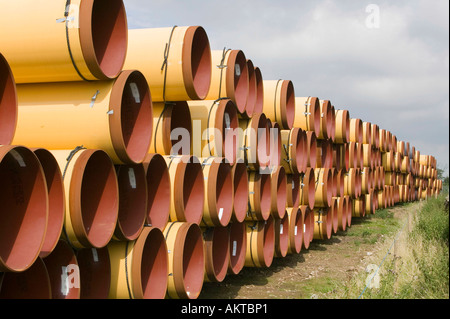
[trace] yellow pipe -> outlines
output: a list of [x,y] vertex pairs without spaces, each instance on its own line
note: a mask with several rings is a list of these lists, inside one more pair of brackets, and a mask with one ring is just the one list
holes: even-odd
[[201,229],[197,224],[182,222],[169,222],[163,232],[165,238],[168,251],[168,280],[166,298],[175,299],[197,299],[203,287],[205,269],[204,248],[204,243]]
[[245,264],[245,260],[247,245],[247,227],[245,222],[231,222],[228,227],[229,231],[230,243],[230,255],[229,262],[228,273],[236,275],[242,270]]
[[169,216],[169,220],[173,222],[177,221],[182,222],[191,222],[199,225],[202,218],[205,199],[204,194],[204,177],[201,164],[196,156],[183,155],[181,156],[164,156],[169,172],[171,184],[171,206]]
[[275,245],[274,257],[283,258],[288,254],[289,244],[290,239],[289,218],[287,211],[280,220],[280,218],[274,218],[274,226],[275,238],[274,247]]
[[321,116],[320,123],[320,128],[318,136],[317,134],[317,139],[326,139],[331,138],[332,122],[331,106],[331,102],[328,100],[319,100],[320,106],[320,112]]
[[211,75],[211,83],[210,88],[205,100],[214,100],[222,98],[230,98],[236,105],[238,112],[242,114],[245,113],[249,90],[248,85],[249,85],[247,60],[243,51],[239,50],[211,50],[211,57],[212,64]]
[[296,109],[295,112],[295,117],[293,127],[300,128],[305,131],[313,131],[317,136],[320,132],[320,119],[321,121],[320,112],[320,105],[318,97],[296,97],[295,100]]
[[29,84],[18,85],[19,111],[17,127],[13,142],[20,145],[24,144],[30,147],[43,147],[51,150],[72,149],[81,145],[87,148],[105,150],[116,164],[132,164],[142,162],[148,150],[152,134],[152,104],[148,86],[141,72],[132,70],[122,72],[116,80],[108,81]]
[[153,227],[145,227],[140,235],[136,240],[120,242],[112,242],[107,246],[110,258],[111,274],[111,284],[108,299],[163,299],[166,293],[168,278],[168,252],[166,243],[162,232],[159,228]]
[[210,156],[221,157],[225,157],[230,164],[234,164],[237,154],[238,134],[237,129],[239,126],[239,121],[236,106],[229,98],[216,101],[188,101],[189,111],[190,109],[193,131],[192,148],[192,154],[199,157],[206,157]]
[[153,100],[158,102],[171,101],[202,100],[206,97],[211,83],[211,51],[208,37],[204,29],[200,26],[183,26],[181,27],[174,27],[134,29],[128,31],[128,53],[125,61],[124,68],[129,69],[139,69],[145,76],[149,84]]
[[298,206],[293,207],[287,207],[286,215],[288,216],[289,226],[289,237],[288,254],[296,254],[300,253],[304,240],[303,235],[304,237],[303,228],[304,230],[305,221],[304,219],[305,217],[301,210]]
[[239,127],[242,134],[239,134],[239,145],[241,148],[237,156],[237,159],[244,159],[249,170],[256,171],[262,168],[266,168],[269,164],[268,150],[270,150],[269,133],[267,126],[267,119],[264,113],[258,113],[248,120],[239,120]]
[[127,51],[127,19],[124,5],[122,0],[117,0],[105,2],[97,0],[48,1],[38,2],[30,0],[2,2],[0,8],[2,15],[0,22],[0,50],[9,61],[16,79],[17,83],[31,83],[113,79],[121,72]]
[[315,190],[316,183],[315,172],[313,168],[307,168],[306,172],[300,176],[299,205],[306,205],[312,210],[315,205],[315,198],[316,188]]
[[289,80],[264,80],[264,99],[263,112],[270,120],[279,124],[282,129],[289,130],[294,126],[294,122],[296,110],[295,92],[293,82]]
[[204,241],[205,272],[204,277],[204,282],[222,282],[226,277],[230,260],[230,235],[227,227],[216,226],[218,227],[214,227],[202,228]]
[[302,247],[306,249],[309,249],[310,243],[312,242],[314,234],[314,212],[309,207],[304,205],[300,205],[299,208],[302,215],[303,223],[303,243]]
[[329,208],[314,208],[314,234],[313,238],[319,240],[330,239],[332,234],[332,225],[330,213]]
[[153,113],[152,136],[149,149],[148,150],[149,153],[157,153],[163,155],[191,155],[192,130],[191,114],[188,105],[186,101],[179,101],[167,103],[159,102],[153,103]]
[[364,144],[371,145],[372,137],[372,124],[369,122],[367,122],[363,121],[362,125],[363,129],[362,136],[363,134],[363,139],[362,143]]
[[111,283],[111,274],[110,255],[107,247],[99,249],[81,249],[76,251],[76,256],[79,267],[80,279],[80,299],[93,299],[100,300],[108,299]]
[[336,202],[337,207],[336,211],[338,222],[338,230],[346,231],[347,221],[347,217],[346,212],[345,201],[343,196],[336,196],[338,197],[333,197]]
[[117,176],[112,161],[103,150],[74,149],[76,150],[54,150],[50,151],[56,159],[63,175],[66,205],[65,209],[64,228],[62,235],[74,248],[104,248],[112,238],[118,220],[119,198]]
[[246,220],[266,221],[271,214],[271,203],[272,185],[271,176],[268,174],[261,174],[258,172],[253,172],[249,171],[248,174],[249,188],[248,209],[247,213]]
[[332,174],[331,169],[324,168],[314,169],[315,179],[315,202],[314,207],[330,207],[332,199]]
[[307,166],[313,168],[317,167],[316,166],[317,160],[317,138],[315,133],[311,131],[306,131],[307,139]]
[[275,246],[275,238],[274,219],[270,215],[267,221],[254,221],[256,222],[248,221],[246,222],[247,236],[247,245],[245,263],[245,267],[259,267],[261,268],[270,267],[273,261]]
[[296,207],[299,205],[300,199],[300,174],[286,174],[286,203],[287,207]]
[[0,216],[0,258],[0,272],[20,272],[30,268],[39,256],[47,233],[48,215],[49,204],[46,180],[42,166],[34,153],[29,148],[18,146],[0,145],[0,201],[2,205],[2,212]]
[[336,113],[336,118],[335,123],[336,126],[335,143],[340,144],[344,144],[348,142],[350,138],[350,115],[348,110],[336,110],[335,115]]
[[244,160],[240,159],[231,167],[231,172],[233,187],[234,194],[233,195],[233,211],[231,221],[241,223],[243,222],[245,218],[247,213],[249,193],[249,184],[247,168],[245,164]]
[[352,205],[352,216],[355,217],[364,217],[366,212],[365,196],[361,196],[357,198],[354,198],[353,200]]
[[234,196],[230,164],[223,158],[218,157],[210,157],[206,158],[198,158],[201,162],[204,179],[204,202],[201,226],[216,227],[226,227],[229,223],[231,219],[233,208],[233,202]]
[[283,167],[280,166],[275,168],[273,172],[270,174],[271,182],[270,181],[271,187],[271,212],[272,216],[276,219],[281,219],[285,216],[287,199],[287,180],[285,171]]
[[350,141],[357,143],[363,143],[363,122],[359,119],[355,118],[351,118],[350,121]]
[[18,103],[16,84],[10,65],[0,52],[0,145],[9,145],[13,138],[16,129],[18,109],[17,111]]

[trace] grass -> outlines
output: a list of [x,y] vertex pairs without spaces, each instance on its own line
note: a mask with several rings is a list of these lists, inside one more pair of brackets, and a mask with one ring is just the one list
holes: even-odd
[[[373,262],[374,266],[378,266],[385,256],[386,258],[377,273],[379,277],[379,285],[364,290],[367,278],[372,278],[375,274],[373,267],[371,271],[360,273],[347,283],[335,297],[340,298],[358,298],[364,289],[363,299],[449,299],[449,214],[444,208],[445,194],[436,198],[432,198],[426,201],[419,212],[411,214],[411,222],[408,226],[409,220],[405,219],[397,224],[396,230],[404,229],[400,232],[396,232],[388,238],[380,251],[368,263]],[[377,220],[393,221],[388,210],[381,210],[377,215]],[[362,231],[365,237],[372,236],[370,232],[375,231],[376,220],[373,226]],[[388,222],[384,229],[386,231],[392,230],[391,226],[395,228],[393,223]]]

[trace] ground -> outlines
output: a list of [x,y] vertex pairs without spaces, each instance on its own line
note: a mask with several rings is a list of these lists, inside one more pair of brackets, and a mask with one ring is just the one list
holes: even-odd
[[308,250],[302,250],[300,254],[288,255],[283,258],[275,258],[270,268],[245,268],[237,275],[228,275],[222,283],[205,283],[199,299],[299,299],[322,298],[334,298],[333,294],[338,286],[348,282],[354,276],[358,273],[364,272],[367,266],[366,259],[379,250],[388,250],[390,238],[398,231],[404,223],[409,212],[414,211],[422,204],[417,202],[411,204],[401,205],[377,212],[377,214],[364,218],[353,218],[351,227],[344,231],[340,231],[332,236],[330,240],[314,240]]

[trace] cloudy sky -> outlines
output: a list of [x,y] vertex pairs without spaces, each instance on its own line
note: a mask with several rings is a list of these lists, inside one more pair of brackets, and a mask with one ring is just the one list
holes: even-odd
[[261,70],[265,80],[293,80],[296,96],[314,96],[330,100],[336,108],[349,110],[351,117],[374,123],[396,135],[399,140],[408,141],[423,154],[435,155],[439,167],[445,169],[448,176],[449,163],[449,0],[401,0],[391,1],[371,0],[367,2],[351,0],[278,0],[247,0],[243,1],[187,0],[124,0],[130,29],[198,25],[206,29],[212,50],[221,50],[225,47],[233,49],[241,49]]

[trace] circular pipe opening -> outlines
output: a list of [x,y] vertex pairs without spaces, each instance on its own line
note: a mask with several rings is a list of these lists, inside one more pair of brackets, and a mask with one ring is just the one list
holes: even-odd
[[203,27],[197,26],[192,26],[187,29],[184,40],[182,57],[183,77],[187,93],[192,100],[201,100],[205,99],[209,91],[211,80],[211,67],[212,59],[209,39]]
[[227,65],[228,65],[226,78],[227,88],[227,94],[235,103],[237,107],[239,113],[244,114],[247,102],[249,87],[249,76],[247,64],[247,60],[243,51],[239,50],[232,50],[230,53]]
[[138,71],[123,71],[116,80],[113,86],[110,99],[110,112],[109,119],[112,143],[115,151],[120,160],[124,163],[133,164],[141,163],[145,157],[149,149],[153,131],[153,107],[149,88],[146,80],[142,73]]
[[45,238],[40,253],[40,257],[44,258],[49,255],[58,243],[61,233],[64,221],[65,205],[65,197],[64,188],[61,171],[57,161],[50,151],[41,148],[39,149],[32,149],[34,153],[37,157],[43,169],[46,181],[48,194],[48,220]]
[[[52,299],[80,299],[80,274],[78,271],[79,267],[77,259],[73,249],[65,240],[59,240],[57,245],[50,255],[43,259],[47,269],[51,285]],[[72,286],[68,283],[74,284]]]
[[237,274],[241,271],[245,264],[246,247],[247,243],[246,226],[245,222],[234,222],[229,224],[230,251],[230,255],[229,272],[232,274]]
[[147,215],[147,184],[146,173],[143,164],[136,164],[132,165],[115,165],[119,191],[119,207],[118,218],[116,228],[114,235],[119,240],[126,240],[131,241],[136,239],[140,234],[144,226]]
[[80,156],[74,165],[70,186],[70,213],[74,231],[78,240],[83,246],[99,248],[106,246],[112,237],[117,223],[118,213],[118,189],[117,176],[112,162],[108,155],[103,151],[99,150],[86,150]]
[[[205,246],[208,250],[208,241],[212,242],[209,247],[211,256],[212,265],[212,269],[210,269],[214,278],[214,281],[218,282],[222,282],[226,276],[228,268],[230,257],[230,246],[229,231],[227,227],[219,227],[221,226],[208,230],[212,232],[212,236],[207,236],[205,240]],[[208,273],[208,266],[207,271]]]
[[16,128],[18,108],[18,101],[16,89],[16,84],[12,72],[8,63],[0,52],[0,145],[8,145],[12,142]]
[[308,161],[308,167],[315,168],[316,166],[317,158],[316,153],[317,155],[317,138],[315,133],[311,131],[306,131],[307,137],[307,147],[308,153],[307,151]]
[[266,220],[269,218],[271,210],[271,175],[269,174],[259,174],[260,178],[260,196],[261,196],[260,200],[261,214],[263,219]]
[[294,86],[292,81],[288,80],[283,82],[281,90],[281,117],[282,125],[284,129],[292,129],[294,123],[295,115],[295,93]]
[[333,197],[331,206],[332,216],[332,220],[333,232],[335,235],[338,231],[339,223],[338,206],[338,203],[336,199],[334,198]]
[[314,130],[312,130],[316,136],[319,136],[320,132],[321,113],[320,106],[320,102],[319,98],[315,97],[312,97],[310,101],[309,112],[311,113],[310,118],[311,118],[313,122],[312,123],[313,126],[310,127]]
[[123,66],[127,50],[128,28],[127,19],[124,5],[122,0],[102,1],[89,0],[87,1],[82,1],[79,10],[80,38],[81,48],[87,65],[92,74],[100,80],[113,79],[119,74]]
[[246,216],[248,204],[249,185],[248,178],[247,168],[243,160],[234,164],[232,168],[233,188],[234,192],[233,209],[232,219],[236,222],[242,223]]
[[221,226],[227,226],[231,218],[232,213],[233,209],[233,183],[231,173],[231,166],[226,161],[222,160],[218,165],[217,175],[216,175],[214,184],[211,184],[212,188],[210,191],[215,194],[214,204],[217,215]]
[[52,299],[52,294],[49,276],[45,264],[40,256],[33,264],[32,266],[25,271],[16,273],[6,272],[0,275],[0,299]]
[[194,157],[188,156],[184,156],[178,166],[174,182],[175,192],[175,199],[181,199],[175,201],[175,206],[177,211],[182,212],[183,217],[183,221],[199,224],[203,214],[203,208],[205,199],[204,194],[204,178],[201,164]]
[[44,173],[41,164],[32,151],[24,147],[0,146],[0,192],[0,201],[3,207],[0,217],[0,271],[23,271],[29,268],[38,257],[46,234],[48,215],[48,196]]
[[257,94],[257,81],[255,72],[255,68],[253,62],[249,59],[248,58],[247,63],[248,72],[249,86],[247,102],[245,109],[245,117],[251,118],[253,116],[256,104]]
[[187,101],[178,101],[180,102],[175,102],[168,105],[163,115],[162,121],[163,123],[162,127],[163,131],[163,142],[165,154],[178,155],[190,155],[190,149],[184,149],[181,147],[178,149],[174,149],[174,146],[181,142],[184,136],[187,132],[192,137],[192,123],[190,110]]
[[286,203],[288,207],[298,207],[300,200],[300,174],[286,174],[287,188],[286,186],[287,194],[287,203]]
[[314,170],[313,168],[309,168],[305,176],[305,180],[308,184],[307,192],[308,200],[308,205],[311,210],[314,208],[315,204],[315,175]]
[[[296,206],[298,208],[292,208],[291,215],[291,219],[290,224],[291,226],[289,230],[291,238],[291,245],[293,248],[295,253],[300,253],[304,240],[304,232],[303,234],[304,226],[304,217],[302,213],[301,209]],[[309,236],[309,233],[306,235]]]
[[289,239],[290,241],[289,234],[289,217],[287,213],[285,213],[281,219],[275,219],[275,227],[277,227],[275,235],[275,256],[280,257],[284,257],[287,255],[289,247]]
[[168,222],[169,218],[171,199],[171,184],[170,177],[167,165],[163,157],[159,154],[148,154],[143,163],[146,174],[147,194],[146,223],[163,230]]
[[80,299],[107,299],[109,292],[111,280],[111,271],[109,254],[108,249],[106,247],[99,249],[79,249],[76,256],[78,262],[80,273]]
[[313,237],[314,221],[314,214],[308,206],[302,205],[300,207],[299,205],[299,210],[302,215],[302,223],[301,227],[303,232],[303,248],[308,249],[310,244]]
[[254,71],[254,75],[256,80],[256,99],[253,114],[258,114],[263,112],[264,94],[263,76],[259,67],[255,67]]
[[275,250],[275,236],[274,221],[273,217],[269,216],[265,223],[264,228],[263,250],[264,262],[266,267],[270,267],[273,261],[274,254]]
[[275,217],[282,219],[284,218],[286,210],[287,192],[287,183],[285,169],[280,165],[272,175],[271,187],[272,189],[271,195],[272,201],[272,212]]
[[162,299],[165,297],[168,278],[168,258],[166,242],[161,230],[153,227],[148,228],[146,227],[143,232],[142,243],[136,243],[134,254],[139,254],[140,264],[132,265],[138,268],[140,281],[141,291],[140,293],[143,299]]
[[191,225],[186,233],[183,246],[182,274],[184,287],[184,298],[196,298],[200,293],[203,285],[204,275],[204,247],[201,229],[197,226]]
[[239,126],[239,121],[237,112],[235,104],[230,100],[222,100],[219,105],[218,113],[216,117],[216,126],[222,134],[222,153],[225,158],[231,165],[235,163],[237,155],[238,143],[238,136],[235,134],[236,130]]
[[270,120],[268,120],[270,129],[269,128],[270,136],[270,146],[268,154],[270,158],[270,165],[273,169],[273,167],[277,167],[281,165],[282,150],[282,146],[281,129],[278,123],[274,122],[270,122]]

